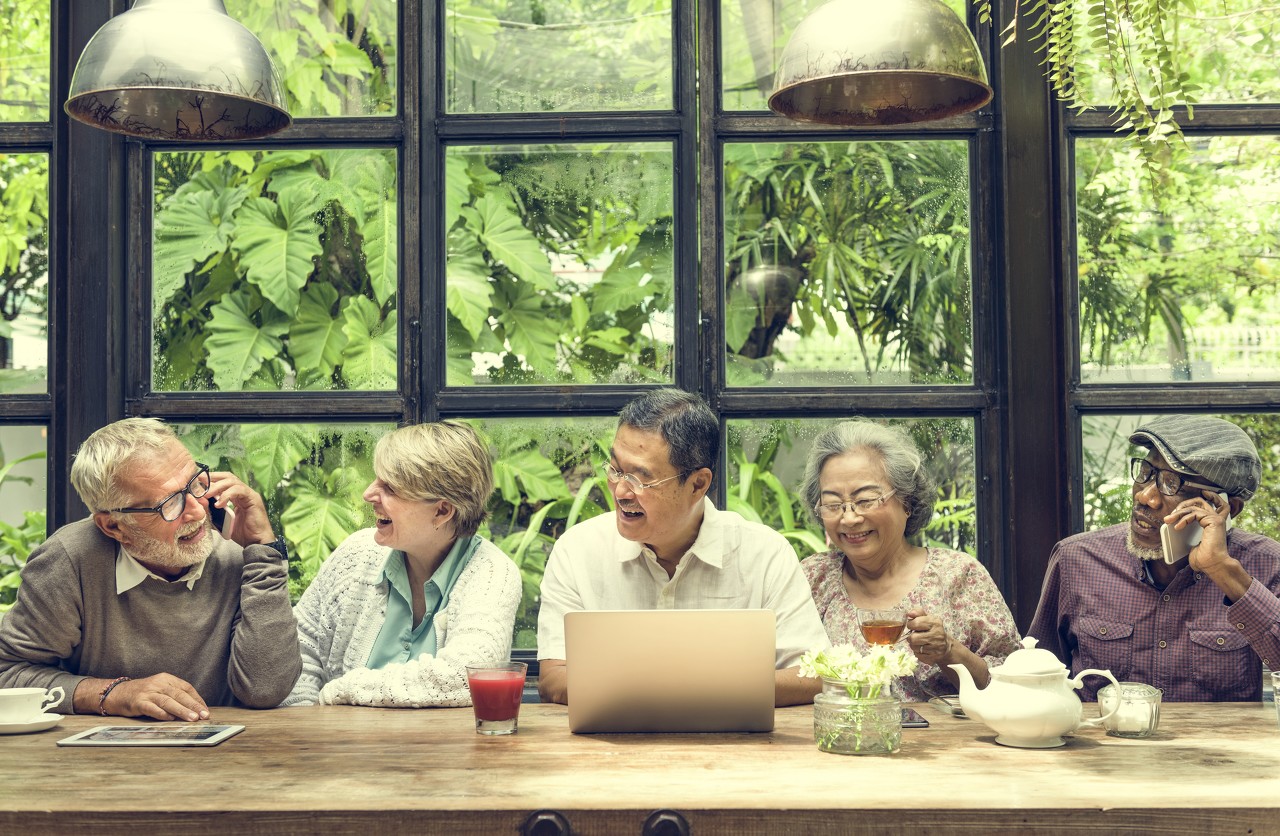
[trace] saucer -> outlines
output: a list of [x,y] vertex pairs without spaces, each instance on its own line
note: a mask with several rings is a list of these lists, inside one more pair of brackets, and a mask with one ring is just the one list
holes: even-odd
[[36,732],[46,730],[56,725],[60,722],[62,715],[45,713],[40,715],[33,719],[25,722],[9,723],[0,723],[0,734],[16,734]]

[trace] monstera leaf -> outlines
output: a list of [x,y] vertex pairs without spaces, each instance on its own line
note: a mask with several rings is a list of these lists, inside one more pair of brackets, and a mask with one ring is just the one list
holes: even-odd
[[250,296],[244,290],[224,295],[223,300],[212,308],[212,316],[207,326],[209,335],[204,344],[207,365],[212,373],[216,385],[222,390],[237,390],[260,369],[265,361],[275,358],[284,347],[280,338],[288,331],[289,321],[277,312],[264,313],[265,323],[260,327],[254,323],[250,309]]
[[445,231],[451,230],[461,215],[461,208],[470,198],[469,186],[470,180],[468,174],[466,161],[461,157],[451,154],[446,156],[445,163],[444,226]]
[[314,269],[313,259],[323,251],[319,239],[320,229],[313,217],[316,210],[309,195],[300,188],[289,188],[279,193],[278,202],[256,197],[245,202],[236,216],[236,232],[232,245],[246,271],[248,280],[258,287],[265,298],[290,317],[297,313],[301,289]]
[[160,312],[184,281],[187,274],[215,254],[225,251],[233,229],[232,216],[245,200],[247,192],[243,187],[221,188],[212,178],[187,183],[156,214],[153,248],[152,288],[153,312]]
[[611,266],[592,290],[591,295],[591,312],[596,315],[623,311],[640,304],[652,297],[654,293],[654,287],[648,283],[642,284],[648,272],[641,266],[620,267],[616,270]]
[[281,520],[284,531],[307,575],[312,575],[335,547],[361,526],[362,518],[357,509],[362,507],[358,492],[364,487],[355,468],[340,467],[326,475],[323,470],[312,465],[303,465],[293,474],[287,491],[288,501]]
[[520,216],[511,197],[501,192],[490,192],[475,201],[474,207],[464,207],[461,211],[469,226],[494,258],[501,262],[520,279],[544,291],[554,291],[556,287],[549,260],[536,236],[522,225]]
[[314,284],[302,293],[297,316],[289,331],[289,349],[300,378],[305,375],[307,379],[323,381],[329,378],[335,368],[342,361],[342,353],[348,342],[348,338],[343,328],[345,319],[332,313],[339,294],[330,284]]
[[282,424],[252,424],[242,426],[240,434],[244,444],[248,462],[259,489],[265,494],[272,492],[310,453],[316,440],[313,434],[305,432],[292,425]]
[[366,297],[351,297],[345,308],[343,329],[349,341],[343,352],[342,371],[347,384],[352,389],[394,389],[397,381],[397,341],[395,312],[389,313],[384,323],[380,320],[378,307]]

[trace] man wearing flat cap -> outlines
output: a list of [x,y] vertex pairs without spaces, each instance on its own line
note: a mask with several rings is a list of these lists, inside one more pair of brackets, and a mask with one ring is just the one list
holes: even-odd
[[[1262,693],[1261,666],[1280,669],[1280,543],[1233,527],[1231,523],[1258,488],[1261,468],[1255,445],[1239,427],[1222,419],[1197,415],[1169,415],[1152,419],[1134,431],[1129,441],[1148,450],[1146,457],[1131,459],[1134,506],[1129,522],[1069,537],[1053,547],[1038,607],[1028,634],[1061,658],[1075,674],[1087,668],[1109,669],[1118,680],[1147,683],[1161,689],[1167,701],[1259,701]],[[1203,537],[1186,556],[1166,564],[1161,542],[1161,524],[1180,530],[1195,523],[1203,527]],[[1099,677],[1088,677],[1083,690],[1085,698],[1096,699],[1096,689],[1107,683]]]

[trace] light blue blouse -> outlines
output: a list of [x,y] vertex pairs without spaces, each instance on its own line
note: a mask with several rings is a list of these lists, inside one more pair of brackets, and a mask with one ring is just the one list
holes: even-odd
[[426,606],[423,618],[415,630],[413,626],[412,597],[404,554],[398,550],[392,551],[384,565],[382,575],[389,585],[384,623],[371,649],[366,665],[369,669],[380,669],[391,663],[403,663],[427,653],[434,655],[438,650],[434,616],[447,605],[451,591],[479,545],[480,538],[474,536],[458,539],[423,587]]

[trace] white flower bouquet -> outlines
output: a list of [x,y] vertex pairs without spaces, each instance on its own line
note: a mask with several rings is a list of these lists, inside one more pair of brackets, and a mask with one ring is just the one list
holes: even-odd
[[799,674],[803,677],[837,681],[843,684],[850,697],[856,699],[873,699],[888,691],[895,678],[913,674],[919,662],[909,649],[888,645],[872,645],[868,653],[864,654],[851,644],[843,644],[820,650],[807,652],[799,662]]

